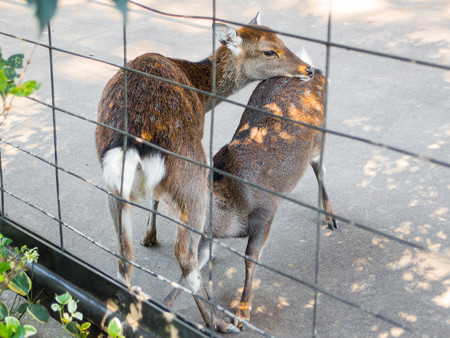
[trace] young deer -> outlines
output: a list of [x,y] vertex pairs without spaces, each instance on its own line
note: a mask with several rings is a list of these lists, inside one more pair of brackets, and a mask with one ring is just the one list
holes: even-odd
[[[308,165],[312,167],[319,182],[319,157],[321,146],[321,132],[303,125],[287,121],[247,108],[244,112],[231,142],[223,147],[214,157],[214,167],[271,190],[284,194],[290,193],[302,177]],[[223,175],[215,173],[213,188],[213,238],[249,237],[245,254],[257,262],[269,235],[271,224],[279,204],[283,199]],[[247,105],[267,110],[273,114],[316,126],[323,125],[323,109],[325,80],[320,71],[316,71],[313,80],[304,83],[298,79],[285,77],[272,78],[259,84],[254,91]],[[246,274],[242,297],[236,315],[239,319],[250,320],[252,283],[256,264],[249,260],[245,260]],[[209,241],[202,238],[199,245],[199,262],[201,268],[209,259]],[[329,199],[324,185],[322,183],[322,195],[323,209],[329,213],[334,214],[332,204]],[[174,289],[165,299],[167,305],[172,306],[181,289]],[[327,214],[326,221],[331,230],[338,229],[338,221]],[[245,324],[239,320],[235,320],[235,326],[245,329]]]
[[[127,132],[172,152],[205,164],[205,156],[201,142],[203,135],[205,113],[212,108],[213,101],[210,96],[202,94],[130,71],[120,70],[106,85],[99,104],[98,122],[124,131],[125,104],[128,112],[128,127]],[[99,124],[96,131],[96,146],[107,188],[127,201],[141,200],[147,195],[166,201],[173,209],[180,221],[199,231],[203,231],[206,215],[207,193],[208,187],[206,169],[168,155],[131,137],[126,137],[127,147],[124,155],[124,135]],[[227,25],[219,23],[215,25],[221,45],[216,51],[216,93],[225,98],[252,81],[283,75],[292,76],[307,82],[312,74],[310,66],[294,55],[272,31],[258,30],[256,17],[246,26],[237,30]],[[158,54],[150,53],[138,57],[127,64],[129,68],[151,74],[208,92],[212,91],[212,55],[199,63],[169,58]],[[177,231],[174,251],[183,275],[193,293],[208,298],[201,276],[198,264],[198,245],[200,236],[180,225]],[[131,244],[131,205],[113,197],[109,197],[110,211],[119,240],[119,254],[129,261],[134,260]],[[235,332],[240,330],[216,314],[214,324],[210,321],[209,306],[195,297],[200,312],[207,325],[215,325],[220,332]],[[124,260],[119,260],[119,272],[129,286],[133,267]],[[124,82],[126,77],[127,83],[127,97],[125,102]]]

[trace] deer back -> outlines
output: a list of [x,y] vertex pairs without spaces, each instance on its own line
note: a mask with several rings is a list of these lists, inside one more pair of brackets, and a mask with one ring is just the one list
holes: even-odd
[[[133,72],[127,71],[127,98],[128,132],[147,141],[157,144],[167,149],[180,153],[178,147],[187,146],[190,140],[190,135],[203,135],[205,104],[194,91],[183,88]],[[124,113],[125,109],[124,92],[124,71],[120,70],[106,85],[99,106],[99,122],[124,131]],[[142,55],[128,63],[127,67],[151,74],[189,86],[194,86],[186,74],[174,61],[161,55],[151,53]],[[98,128],[96,136],[99,158],[109,149],[123,146],[123,136],[108,128]],[[152,151],[152,148],[143,146],[137,142],[128,140],[139,150],[141,156],[148,152]],[[184,138],[184,144],[174,141]]]
[[[317,71],[314,77],[310,82],[303,82],[296,78],[280,77],[272,78],[262,82],[255,89],[249,101],[248,105],[268,111],[275,117],[250,108],[246,108],[231,142],[223,147],[214,157],[214,166],[219,169],[242,178],[256,184],[281,193],[289,193],[299,181],[303,175],[312,158],[320,154],[321,132],[297,123],[280,119],[276,116],[282,116],[297,121],[315,126],[321,126],[323,122],[323,111],[325,78]],[[245,209],[244,214],[250,214],[253,209],[265,204],[278,204],[277,199],[272,195],[217,173],[214,176],[214,195],[218,205],[230,209],[238,210]]]

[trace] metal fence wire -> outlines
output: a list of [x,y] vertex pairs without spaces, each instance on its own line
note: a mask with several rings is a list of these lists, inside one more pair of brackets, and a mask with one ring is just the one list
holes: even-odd
[[[238,111],[249,107],[236,99],[221,97],[215,93],[215,84],[211,93],[206,92],[127,67],[129,53],[127,24],[123,22],[122,31],[123,64],[109,61],[104,57],[77,51],[53,38],[60,33],[49,25],[45,33],[47,40],[17,35],[14,25],[4,25],[6,18],[1,21],[0,32],[6,44],[10,41],[21,41],[48,51],[48,66],[50,89],[50,100],[41,98],[38,93],[27,98],[25,108],[51,110],[51,131],[52,149],[43,150],[38,146],[42,139],[36,132],[27,133],[26,128],[13,135],[9,135],[7,127],[1,126],[0,176],[1,194],[1,216],[20,220],[24,223],[35,222],[39,224],[37,232],[46,234],[64,251],[70,251],[112,273],[116,270],[115,258],[125,260],[134,266],[139,279],[144,283],[150,279],[164,282],[163,292],[158,287],[142,288],[151,298],[163,299],[162,293],[174,286],[180,287],[185,293],[192,295],[191,290],[175,283],[179,270],[173,257],[157,258],[161,253],[159,248],[152,249],[134,248],[147,253],[148,259],[129,261],[117,254],[115,243],[108,243],[114,236],[112,223],[105,206],[101,211],[80,209],[83,204],[76,199],[102,199],[102,203],[92,202],[94,206],[103,203],[104,196],[109,195],[128,203],[147,213],[156,213],[159,222],[182,226],[203,236],[222,249],[228,260],[236,261],[237,265],[224,272],[223,262],[211,260],[206,270],[211,300],[202,299],[231,318],[235,317],[233,306],[229,306],[231,282],[225,286],[228,290],[223,291],[224,273],[230,280],[239,268],[243,271],[243,259],[249,259],[258,265],[256,276],[264,271],[275,276],[274,286],[266,286],[263,290],[255,291],[254,301],[257,305],[252,311],[252,319],[247,323],[246,335],[285,336],[328,336],[332,330],[334,336],[404,336],[416,335],[441,336],[450,326],[448,314],[450,285],[448,245],[446,229],[439,226],[448,224],[448,198],[450,186],[447,181],[450,171],[449,157],[432,156],[432,152],[417,151],[404,141],[392,144],[359,134],[328,127],[328,112],[332,113],[337,102],[330,102],[334,88],[331,84],[326,86],[325,105],[325,123],[321,128],[276,115],[255,107],[253,109],[277,118],[304,125],[322,132],[322,152],[320,158],[321,164],[330,143],[342,144],[335,151],[351,152],[362,147],[374,156],[363,169],[356,155],[352,160],[352,165],[359,166],[359,170],[367,170],[373,179],[376,175],[371,172],[380,172],[382,164],[385,171],[400,172],[402,164],[410,165],[408,174],[413,175],[419,170],[433,170],[444,179],[439,184],[443,191],[424,187],[427,183],[421,181],[421,177],[407,177],[411,181],[415,180],[421,191],[416,194],[424,199],[437,197],[443,199],[443,203],[431,202],[437,211],[429,218],[434,224],[417,224],[412,218],[405,221],[397,228],[386,226],[373,219],[366,218],[348,208],[341,212],[344,206],[338,202],[335,206],[336,214],[331,214],[321,208],[321,193],[316,201],[305,202],[293,194],[285,195],[260,186],[213,167],[212,160],[215,150],[213,141],[222,117],[217,116],[217,107],[210,111],[209,164],[199,163],[148,142],[137,135],[128,135],[126,125],[123,131],[97,122],[95,115],[64,108],[71,99],[71,93],[79,90],[76,81],[67,89],[62,82],[55,82],[55,75],[58,71],[54,64],[66,56],[74,60],[88,61],[94,67],[108,67],[137,73],[212,97],[229,105],[228,109]],[[231,242],[206,235],[174,219],[167,210],[157,211],[143,204],[127,201],[102,186],[100,170],[95,178],[88,178],[83,170],[78,171],[70,169],[74,163],[60,160],[59,141],[65,137],[60,130],[59,120],[68,120],[70,125],[80,125],[74,128],[74,134],[86,128],[90,134],[79,135],[80,138],[91,137],[86,141],[71,145],[74,155],[82,153],[83,149],[73,150],[88,145],[94,150],[92,130],[99,124],[125,136],[124,140],[132,139],[166,154],[205,168],[210,172],[211,184],[213,173],[217,173],[277,196],[292,206],[288,214],[280,209],[276,216],[283,219],[272,231],[280,232],[281,241],[269,247],[259,262],[242,253],[242,249],[235,248],[242,241]],[[425,61],[420,58],[400,56],[389,52],[382,52],[333,42],[332,35],[333,23],[331,9],[328,15],[326,40],[280,31],[274,30],[281,38],[297,39],[313,45],[323,46],[325,52],[324,73],[331,78],[334,68],[340,66],[332,60],[340,53],[352,53],[368,60],[379,59],[389,67],[405,67],[413,72],[419,69],[429,69],[433,76],[448,75],[450,66],[441,63]],[[51,201],[28,196],[27,188],[20,187],[20,183],[8,180],[9,171],[21,165],[26,166],[32,163],[39,167],[38,173],[47,172],[43,177],[35,176],[34,180],[42,180],[42,185],[55,188],[56,207]],[[221,22],[233,25],[244,26],[242,22],[224,20],[216,16],[216,1],[212,0],[212,16],[202,16],[175,14],[159,10],[135,1],[129,1],[129,10],[134,14],[154,20],[179,20],[183,22]],[[286,246],[283,236],[292,236],[284,227],[296,223],[297,244],[301,246],[306,242],[311,242],[309,268],[302,273],[305,258],[297,256],[298,269],[289,264],[272,263],[284,259],[285,251],[306,253]],[[394,209],[390,211],[382,210],[387,203],[378,203],[361,196],[355,208],[376,209],[380,214],[390,213],[388,217],[401,218],[403,212],[410,213],[403,205],[399,211],[395,211],[395,201],[387,202]],[[75,213],[98,213],[102,224],[74,224],[69,221]],[[298,214],[314,215],[308,212],[317,213],[314,232],[300,229]],[[341,228],[333,233],[323,228],[323,215],[332,216],[341,222]],[[440,133],[447,137],[434,148],[448,149],[448,138],[450,134],[450,125],[447,118]],[[193,306],[191,297],[180,301],[187,305],[179,310],[193,316],[192,320],[201,322],[201,318],[188,309]],[[392,156],[401,156],[396,168],[386,167],[386,152]],[[353,283],[351,276],[342,276],[338,273],[354,268],[355,274],[367,272],[364,278],[356,274]],[[41,228],[49,219],[56,222],[59,226],[58,237],[52,227]],[[426,315],[418,309],[413,297],[427,303]],[[387,178],[386,199],[392,198],[389,193],[395,185],[391,178]],[[340,195],[349,192],[330,189],[331,200],[336,201]],[[78,187],[90,191],[80,196],[76,191],[67,191],[66,186]],[[23,10],[21,2],[8,1],[8,8]],[[350,165],[347,161],[341,168],[332,170],[345,176],[345,168]],[[383,267],[397,277],[390,276],[383,279]],[[438,110],[449,110],[448,95],[446,101]],[[389,289],[390,282],[394,291],[401,300],[395,300]],[[162,259],[160,265],[146,264],[153,259]],[[416,205],[422,203],[416,198],[411,198],[409,205]],[[337,178],[330,175],[326,177],[328,185]],[[361,236],[365,239],[359,244],[354,242],[356,236]],[[289,326],[280,331],[274,322]],[[422,235],[412,236],[414,225]],[[339,321],[345,316],[350,323],[346,326]],[[87,242],[81,249],[76,247],[80,240]],[[378,292],[385,303],[376,302]],[[164,247],[171,247],[171,240],[165,240]],[[215,39],[212,38],[212,54],[216,48]],[[345,257],[353,249],[359,253]],[[153,32],[148,32],[146,39],[151,40]],[[124,114],[126,122],[128,113],[126,103]],[[40,219],[32,210],[45,216]],[[398,290],[395,278],[401,279]],[[325,245],[334,247],[323,252]],[[208,333],[212,336],[216,334],[212,328]],[[292,310],[296,301],[299,310]],[[350,292],[339,289],[342,282],[342,288],[348,288]],[[102,263],[98,257],[102,257],[108,263]],[[292,288],[293,283],[304,288]],[[212,221],[205,225],[211,230]],[[421,324],[430,319],[429,326]],[[335,167],[340,167],[340,162],[334,162]],[[278,247],[278,253],[269,252]],[[29,175],[36,175],[36,171],[30,171]],[[90,215],[85,217],[88,221],[93,219]],[[172,265],[166,265],[165,261],[172,261]],[[46,174],[54,169],[54,175]],[[365,249],[373,253],[363,254]],[[375,103],[369,99],[367,105]],[[310,223],[305,215],[304,222]],[[215,264],[222,264],[220,270]],[[67,200],[74,204],[69,207]],[[262,276],[260,284],[265,284]],[[306,296],[298,296],[302,291]],[[242,284],[236,280],[237,287]],[[91,102],[90,107],[98,103]],[[90,163],[94,168],[98,164]],[[412,194],[415,188],[409,188]],[[374,168],[381,161],[380,167]],[[83,103],[79,102],[81,111]],[[93,232],[85,231],[86,227]],[[178,311],[176,304],[174,310]]]

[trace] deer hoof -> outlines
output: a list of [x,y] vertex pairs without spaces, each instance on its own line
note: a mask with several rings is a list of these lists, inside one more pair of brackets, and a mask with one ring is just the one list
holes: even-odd
[[247,329],[247,325],[245,323],[241,322],[236,326],[242,331],[245,331]]
[[159,244],[158,240],[156,238],[152,238],[147,236],[144,236],[141,241],[140,243],[141,245],[146,247],[153,246],[158,246]]
[[[235,318],[234,321],[234,325],[239,329],[242,331],[245,331],[247,328],[248,327],[246,323],[242,321],[237,318]],[[241,319],[249,321],[251,319],[247,318],[239,317],[241,318]]]
[[333,220],[328,222],[328,227],[332,230],[334,231],[335,230],[339,229],[339,224],[338,220]]
[[227,334],[236,334],[241,332],[241,330],[237,327],[234,325],[230,323],[223,331],[220,332]]

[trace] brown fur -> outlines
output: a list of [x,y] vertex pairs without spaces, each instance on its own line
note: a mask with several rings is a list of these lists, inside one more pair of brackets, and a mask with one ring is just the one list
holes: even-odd
[[[125,111],[128,115],[128,127],[127,132],[153,144],[180,155],[205,164],[205,156],[201,142],[204,128],[204,114],[213,107],[211,97],[130,71],[126,71],[127,91],[127,106],[125,110],[125,70],[120,70],[107,84],[103,92],[99,105],[98,122],[124,131],[124,119]],[[219,96],[228,96],[252,81],[287,74],[309,79],[310,73],[309,66],[295,56],[273,32],[264,32],[251,27],[243,27],[236,31],[223,24],[217,24],[218,29],[224,28],[228,35],[221,37],[222,46],[216,51],[217,68],[216,89]],[[200,231],[203,230],[206,215],[207,183],[206,169],[161,153],[165,167],[165,175],[153,190],[155,199],[162,198],[171,205],[182,222]],[[212,56],[198,63],[169,58],[156,53],[149,53],[140,56],[128,63],[127,67],[146,73],[151,74],[208,92],[212,91]],[[198,248],[199,236],[183,227],[179,227],[174,251],[185,279],[192,272],[200,274],[198,266]],[[102,165],[106,153],[111,149],[122,148],[124,141],[124,135],[102,126],[98,126],[96,133],[97,152]],[[129,260],[133,257],[129,236],[121,227],[121,221],[118,216],[123,207],[119,201],[110,201],[112,214],[119,237],[119,252]],[[127,138],[127,149],[137,149],[140,159],[156,154],[155,149],[132,138]],[[215,313],[215,324],[220,332],[236,332],[236,328]],[[200,312],[207,325],[211,325],[208,305],[196,299]],[[129,283],[132,271],[132,265],[119,262],[120,272]],[[200,277],[200,290],[192,290],[207,299],[208,295]],[[131,191],[130,199],[139,199],[138,192]],[[145,243],[152,242],[151,238],[156,235],[156,230],[153,235],[148,235]],[[277,55],[265,55],[266,50],[274,50]],[[233,53],[232,49],[242,51],[237,55]],[[135,171],[142,170],[139,163]]]
[[[242,115],[240,123],[231,142],[224,146],[214,157],[214,166],[221,170],[282,194],[289,194],[300,180],[309,164],[313,167],[316,176],[319,181],[319,163],[311,160],[320,154],[321,142],[321,132],[305,126],[284,120],[247,108]],[[214,174],[213,238],[248,237],[246,255],[257,261],[268,237],[272,221],[281,199],[273,195],[220,174]],[[267,110],[271,113],[315,126],[322,126],[323,117],[325,78],[318,72],[310,82],[303,82],[293,78],[280,77],[267,80],[257,85],[247,105]],[[242,297],[236,314],[239,319],[250,320],[252,282],[256,264],[246,259],[246,275]],[[208,256],[209,243],[202,239],[199,248],[199,260],[205,262]],[[323,209],[329,213],[334,214],[333,207],[322,184]],[[167,304],[172,305],[180,290],[175,288],[165,300]],[[326,221],[331,229],[338,229],[338,222],[332,217],[326,215]],[[243,323],[238,320],[234,323],[241,328],[246,328]]]

